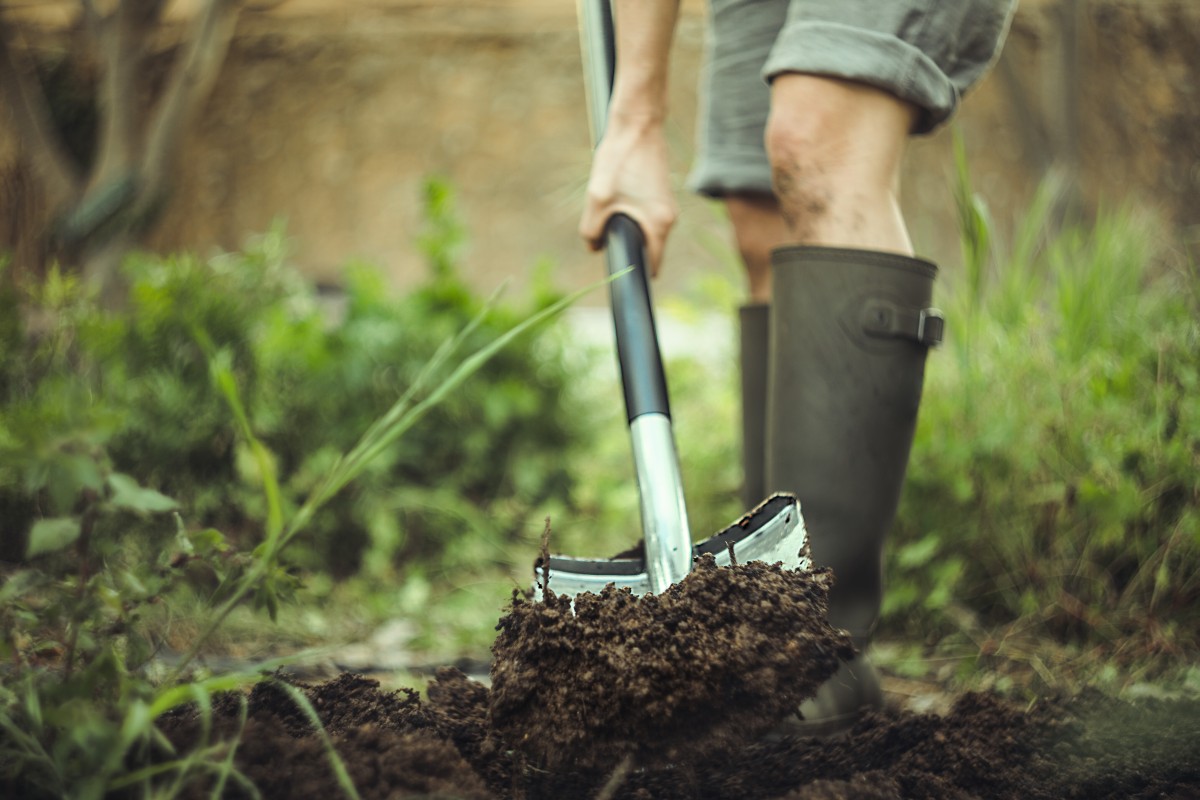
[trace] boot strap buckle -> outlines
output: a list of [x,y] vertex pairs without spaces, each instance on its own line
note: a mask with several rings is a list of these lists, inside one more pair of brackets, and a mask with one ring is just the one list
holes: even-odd
[[932,347],[940,345],[944,339],[945,320],[943,312],[938,308],[921,309],[918,316],[916,338],[919,343]]
[[945,325],[944,315],[941,310],[932,307],[920,309],[902,308],[891,302],[876,300],[867,303],[863,310],[862,321],[863,329],[868,335],[886,338],[902,338],[909,339],[928,347],[936,346],[943,341]]

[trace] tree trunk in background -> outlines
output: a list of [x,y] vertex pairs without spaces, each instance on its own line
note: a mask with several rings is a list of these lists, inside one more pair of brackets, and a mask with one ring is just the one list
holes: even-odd
[[1053,218],[1060,223],[1067,216],[1085,211],[1080,183],[1082,162],[1079,91],[1082,81],[1080,36],[1085,17],[1087,0],[1060,0],[1053,10],[1057,23],[1054,37],[1046,43],[1054,55],[1048,60],[1058,68],[1043,71],[1038,87],[1033,91],[1023,81],[1010,56],[1002,56],[997,66],[997,74],[1008,96],[1014,117],[1019,121],[1018,129],[1025,158],[1031,174],[1057,177],[1061,182],[1061,192]]
[[118,306],[123,295],[119,267],[124,255],[138,244],[153,226],[170,194],[172,171],[179,157],[185,134],[209,96],[232,39],[243,0],[205,0],[183,32],[161,91],[147,109],[145,102],[154,75],[146,68],[155,31],[162,29],[166,0],[121,0],[111,11],[101,12],[94,0],[80,0],[79,28],[83,40],[98,62],[100,75],[95,87],[98,124],[95,158],[85,169],[69,154],[51,113],[51,105],[29,55],[16,43],[20,28],[0,13],[0,96],[9,110],[27,171],[19,169],[5,179],[5,190],[19,194],[18,270],[40,272],[51,253],[79,270],[95,286],[105,306]]

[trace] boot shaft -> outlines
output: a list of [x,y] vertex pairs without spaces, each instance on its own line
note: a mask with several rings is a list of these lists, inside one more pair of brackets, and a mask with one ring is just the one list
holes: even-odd
[[788,247],[776,251],[773,260],[774,299],[770,319],[765,489],[795,493],[800,499],[816,563],[832,567],[838,580],[830,598],[830,619],[864,644],[877,616],[882,597],[882,548],[897,508],[917,418],[927,349],[941,337],[941,316],[930,307],[936,267],[927,262],[895,254],[824,247]]

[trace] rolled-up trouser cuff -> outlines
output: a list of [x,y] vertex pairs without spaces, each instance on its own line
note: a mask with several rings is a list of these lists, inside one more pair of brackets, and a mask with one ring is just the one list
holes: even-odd
[[711,0],[710,27],[701,94],[697,157],[688,186],[710,196],[773,191],[764,138],[771,102],[768,81],[787,71],[851,80],[887,91],[921,110],[913,134],[929,133],[952,116],[963,94],[981,78],[997,56],[1017,0],[735,0]]
[[772,189],[772,177],[770,165],[759,150],[740,155],[731,153],[714,153],[707,159],[697,162],[688,178],[687,185],[690,190],[711,197],[721,197],[733,194],[758,193],[770,193]]
[[923,111],[913,132],[922,133],[934,129],[953,114],[960,100],[960,92],[937,64],[918,48],[892,35],[832,22],[795,20],[789,23],[780,33],[762,70],[763,78],[769,82],[780,74],[791,72],[820,75],[862,82],[890,92],[900,99],[915,105]]

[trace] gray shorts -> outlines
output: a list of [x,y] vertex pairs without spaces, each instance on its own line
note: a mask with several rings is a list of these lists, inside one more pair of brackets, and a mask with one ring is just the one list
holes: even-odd
[[947,120],[955,110],[963,93],[984,74],[997,54],[1017,0],[710,0],[710,19],[705,70],[702,78],[697,161],[688,182],[692,189],[708,196],[771,191],[771,171],[764,145],[764,132],[769,109],[769,81],[785,71],[815,74],[853,80],[876,86],[918,106],[923,112],[914,133],[928,133]]

